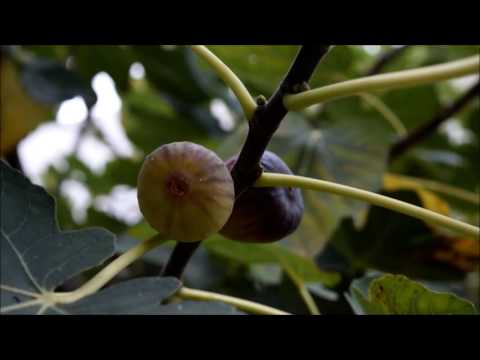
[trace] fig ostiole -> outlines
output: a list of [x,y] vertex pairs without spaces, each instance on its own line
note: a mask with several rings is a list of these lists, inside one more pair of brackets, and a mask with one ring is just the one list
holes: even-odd
[[138,175],[138,200],[141,211],[147,222],[163,236],[170,239],[182,242],[194,242],[203,240],[222,228],[231,214],[235,201],[233,180],[225,163],[212,151],[200,145],[189,142],[176,142],[160,146],[147,156]]
[[[243,193],[235,202],[233,210],[227,222],[220,232],[225,237],[236,241],[256,243],[266,243],[281,240],[295,231],[299,227],[304,210],[304,204],[300,189],[296,188],[267,187],[258,188],[252,187]],[[261,160],[261,165],[264,171],[285,174],[293,174],[280,157],[269,151],[265,151]],[[239,156],[235,156],[226,161],[227,167],[231,170]]]

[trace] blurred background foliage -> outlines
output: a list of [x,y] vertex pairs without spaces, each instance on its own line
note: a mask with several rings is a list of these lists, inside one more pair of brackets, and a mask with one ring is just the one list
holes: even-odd
[[[26,175],[46,188],[57,200],[57,216],[62,229],[73,229],[94,226],[104,227],[119,235],[119,253],[153,232],[142,220],[135,199],[136,176],[145,155],[164,143],[188,140],[216,150],[224,160],[239,151],[247,130],[246,122],[233,95],[202,60],[197,58],[187,46],[14,46],[1,48],[1,155],[9,160],[18,157]],[[367,275],[372,271],[404,274],[420,282],[451,291],[478,304],[480,252],[477,239],[463,238],[408,217],[337,196],[303,191],[306,211],[299,231],[277,244],[257,245],[235,243],[215,236],[204,243],[188,266],[185,279],[187,285],[245,297],[298,313],[308,313],[295,289],[298,278],[309,288],[322,312],[352,313],[344,295],[352,280]],[[410,130],[428,121],[447,104],[459,97],[479,76],[459,80],[342,99],[287,115],[269,147],[286,161],[295,173],[379,192],[417,204],[476,225],[480,224],[478,201],[465,201],[444,193],[428,190],[420,183],[402,181],[395,173],[436,181],[469,191],[478,199],[480,114],[478,97],[427,139],[394,161],[388,164],[388,149],[400,137],[385,118],[394,115]],[[208,47],[237,73],[253,95],[270,96],[284,75],[297,50],[297,46],[216,46]],[[393,50],[393,46],[335,46],[318,67],[310,83],[312,88],[366,75],[381,55]],[[382,73],[450,61],[479,53],[479,46],[410,46],[381,69]],[[154,251],[122,273],[115,281],[141,275],[158,275],[172,248],[167,246]]]

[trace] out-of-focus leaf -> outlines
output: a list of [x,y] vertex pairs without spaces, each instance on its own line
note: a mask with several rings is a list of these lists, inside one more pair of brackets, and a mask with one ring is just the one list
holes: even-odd
[[[439,251],[456,251],[444,241],[445,236],[433,232],[431,228],[422,221],[385,209],[377,207],[371,207],[366,223],[361,230],[356,229],[351,219],[345,219],[337,229],[328,246],[331,247],[343,257],[349,261],[353,269],[365,270],[371,268],[386,272],[402,273],[411,277],[435,280],[445,280],[460,279],[465,275],[465,270],[447,261],[441,261],[437,255]],[[419,196],[412,192],[402,191],[394,193],[387,193],[387,195],[416,205],[420,203]],[[466,256],[456,252],[458,256],[463,256],[466,262]],[[471,258],[474,263],[479,261]]]
[[476,314],[477,312],[474,306],[468,301],[450,293],[442,293],[432,291],[419,283],[413,281],[402,275],[396,275],[389,274],[379,277],[370,277],[366,279],[356,280],[351,284],[349,300],[354,310],[358,314],[406,314],[429,315],[440,314],[444,315],[449,314]]
[[68,58],[69,53],[68,46],[62,45],[31,45],[27,46],[23,46],[20,48],[34,54],[35,56],[43,58],[48,58],[52,60],[55,60],[63,62]]
[[145,68],[147,78],[155,87],[159,91],[164,94],[167,94],[187,103],[199,103],[208,101],[210,97],[205,87],[205,83],[195,71],[192,64],[197,61],[196,57],[188,47],[184,46],[133,46],[132,48],[138,61],[142,63]]
[[425,85],[404,89],[392,90],[385,93],[381,98],[385,103],[401,120],[408,130],[414,128],[430,120],[441,108],[441,104],[438,93],[434,85]]
[[96,95],[90,85],[84,81],[75,73],[69,70],[63,65],[55,61],[44,59],[35,59],[23,65],[21,75],[22,83],[29,95],[34,99],[45,104],[54,105],[77,96],[81,96],[85,101],[86,105],[90,108],[96,103],[97,99]]
[[[123,115],[123,124],[130,140],[140,149],[147,153],[152,151],[163,144],[178,141],[189,141],[206,145],[211,141],[209,137],[210,133],[209,128],[199,123],[193,118],[187,117],[178,113],[171,104],[154,92],[150,90],[130,92],[128,96],[124,98]],[[212,117],[211,119],[216,125],[216,120]]]
[[439,45],[435,46],[429,46],[427,47],[429,54],[429,61],[432,63],[438,63],[457,60],[470,56],[474,55],[478,55],[480,51],[480,46],[476,45],[465,46],[465,45]]
[[95,46],[90,45],[86,46],[81,45],[69,46],[69,49],[74,58],[75,70],[87,80],[90,81],[99,72],[104,71],[108,73],[114,80],[118,90],[123,93],[128,90],[129,80],[129,70],[131,65],[135,59],[129,47],[116,45],[112,46],[101,45]]
[[31,97],[21,83],[19,74],[13,62],[8,59],[4,54],[0,52],[1,59],[0,62],[0,125],[0,154],[4,154],[21,140],[26,135],[42,122],[48,119],[52,112],[52,107],[42,103]]
[[251,244],[231,241],[223,238],[220,235],[209,238],[204,243],[208,251],[219,256],[233,260],[243,264],[255,264],[259,263],[268,264],[277,264],[284,268],[288,267],[292,271],[301,279],[306,282],[321,282],[327,286],[334,286],[339,280],[339,276],[335,273],[324,272],[319,270],[313,261],[307,258],[298,255],[294,253],[287,248],[276,244]]
[[[80,231],[60,232],[55,219],[55,208],[54,201],[41,187],[33,185],[19,173],[4,163],[0,161],[1,175],[1,285],[35,293],[52,290],[74,276],[103,262],[114,253],[114,235],[103,229],[88,229]],[[18,293],[7,291],[2,287],[1,296],[2,306],[14,304],[20,299],[25,300],[26,296]]]
[[128,225],[114,217],[113,217],[106,213],[98,210],[93,207],[89,207],[87,210],[86,222],[82,223],[82,227],[96,226],[100,226],[116,234],[121,233],[127,229]]
[[96,176],[94,180],[92,177],[92,183],[87,182],[89,186],[94,194],[104,194],[110,192],[114,185],[125,185],[133,187],[136,187],[137,183],[137,177],[143,162],[127,158],[118,158],[106,164],[105,171],[101,174]]
[[282,267],[277,264],[249,264],[249,275],[253,280],[262,285],[270,286],[277,285],[281,284],[283,278]]

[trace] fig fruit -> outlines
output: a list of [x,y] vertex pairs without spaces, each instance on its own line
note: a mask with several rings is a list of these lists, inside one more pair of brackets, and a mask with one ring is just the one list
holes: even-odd
[[176,142],[160,146],[146,157],[138,176],[138,200],[141,211],[148,223],[162,235],[170,239],[185,242],[193,242],[203,240],[212,234],[219,231],[227,221],[233,208],[234,200],[234,185],[229,171],[224,162],[212,151],[200,145],[189,142]]
[[[295,231],[299,225],[304,211],[304,204],[300,189],[294,188],[280,188],[274,187],[256,188],[252,187],[246,191],[236,200],[231,216],[220,232],[224,236],[230,239],[243,242],[264,243],[278,241]],[[261,166],[265,172],[293,174],[281,158],[269,151],[265,151],[261,160]],[[227,167],[231,170],[236,161],[238,156],[234,156],[226,162]]]

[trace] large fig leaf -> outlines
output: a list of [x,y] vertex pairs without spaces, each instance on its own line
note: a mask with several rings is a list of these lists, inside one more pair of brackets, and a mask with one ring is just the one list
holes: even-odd
[[61,232],[58,228],[55,216],[55,207],[54,200],[40,187],[32,184],[25,178],[2,161],[0,165],[1,171],[1,271],[1,282],[2,286],[1,297],[2,307],[13,304],[24,297],[21,293],[6,291],[4,286],[34,293],[40,292],[51,291],[72,277],[88,269],[100,264],[114,254],[114,235],[103,229],[89,229],[78,231]]
[[1,233],[0,312],[14,314],[204,314],[241,314],[233,308],[225,304],[213,302],[203,303],[189,301],[164,306],[161,302],[173,296],[182,284],[175,278],[140,278],[115,284],[70,304],[52,304],[45,295],[52,292],[74,276],[101,264],[115,253],[115,236],[104,229],[97,228],[60,232],[55,217],[55,202],[43,188],[35,185],[5,163],[0,160]]

